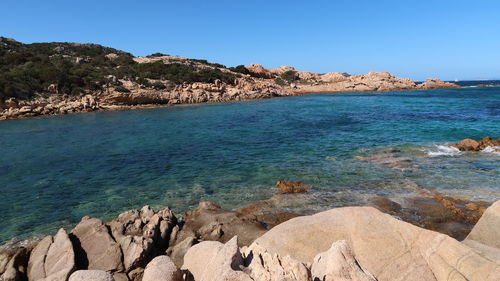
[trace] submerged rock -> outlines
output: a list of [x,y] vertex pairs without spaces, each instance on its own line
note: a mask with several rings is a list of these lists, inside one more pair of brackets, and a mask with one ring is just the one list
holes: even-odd
[[375,207],[385,213],[390,214],[414,225],[446,234],[458,240],[462,240],[468,235],[483,213],[490,204],[486,202],[475,201],[474,202],[448,196],[446,196],[435,190],[427,189],[415,186],[415,190],[418,195],[411,196],[400,199],[401,203],[397,203],[383,196],[374,196],[368,200],[369,204]]
[[276,182],[276,187],[280,192],[285,193],[303,193],[309,191],[310,187],[305,184],[301,181],[293,182],[295,181],[287,181],[281,180]]

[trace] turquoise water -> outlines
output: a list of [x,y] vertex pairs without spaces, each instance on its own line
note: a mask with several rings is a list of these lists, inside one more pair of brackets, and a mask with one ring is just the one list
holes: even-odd
[[[149,204],[155,207],[170,205],[178,213],[194,207],[202,199],[216,201],[224,207],[233,209],[252,201],[272,197],[274,184],[278,179],[301,180],[314,187],[310,194],[297,196],[282,208],[306,214],[336,206],[361,205],[374,193],[398,199],[412,193],[415,185],[439,190],[447,194],[493,202],[500,197],[500,155],[492,153],[461,153],[449,152],[437,146],[465,138],[500,137],[500,87],[376,93],[319,94],[255,101],[181,106],[153,109],[77,114],[0,122],[0,241],[51,232],[62,226],[73,226],[84,214],[109,219],[125,210]],[[405,167],[390,167],[391,158],[404,159]]]

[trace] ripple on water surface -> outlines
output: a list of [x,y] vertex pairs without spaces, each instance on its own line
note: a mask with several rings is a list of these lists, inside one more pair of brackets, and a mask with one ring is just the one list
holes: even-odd
[[169,205],[178,213],[193,207],[202,199],[215,201],[227,208],[237,208],[251,201],[269,198],[273,195],[272,187],[278,179],[301,180],[314,187],[311,194],[298,196],[282,207],[291,212],[310,213],[337,206],[364,204],[366,199],[375,194],[396,198],[412,192],[414,185],[437,189],[444,193],[492,202],[499,198],[499,155],[492,153],[461,153],[448,149],[446,144],[465,138],[500,137],[500,87],[378,93],[325,94],[231,103],[183,106],[153,109],[79,114],[0,122],[0,189],[1,199],[0,241],[54,231],[61,226],[71,226],[86,214],[108,220],[122,211],[148,204],[157,207]]

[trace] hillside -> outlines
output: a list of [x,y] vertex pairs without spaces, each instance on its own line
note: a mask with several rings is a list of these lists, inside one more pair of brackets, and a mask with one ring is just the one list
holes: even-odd
[[24,44],[9,38],[0,37],[0,120],[33,116],[119,108],[141,105],[145,106],[178,104],[183,103],[215,102],[277,97],[314,92],[371,91],[404,90],[426,88],[456,87],[456,85],[434,79],[418,86],[413,80],[397,78],[386,72],[371,72],[366,75],[351,75],[332,72],[324,74],[296,71],[293,67],[285,66],[275,69],[267,69],[259,65],[229,67],[204,60],[185,58],[157,53],[144,57],[135,57],[129,53],[95,44],[65,43],[42,43]]

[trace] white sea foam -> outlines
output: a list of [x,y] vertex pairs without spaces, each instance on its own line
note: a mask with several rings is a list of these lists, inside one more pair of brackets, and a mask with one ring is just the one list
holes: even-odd
[[428,151],[428,155],[431,156],[451,156],[460,155],[462,152],[458,149],[457,148],[444,145],[436,145],[436,150]]
[[496,155],[500,155],[500,146],[489,146],[480,151],[483,152],[488,153],[492,153]]

